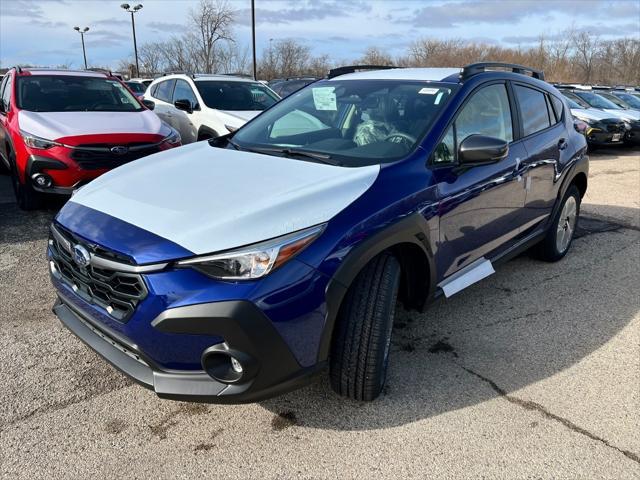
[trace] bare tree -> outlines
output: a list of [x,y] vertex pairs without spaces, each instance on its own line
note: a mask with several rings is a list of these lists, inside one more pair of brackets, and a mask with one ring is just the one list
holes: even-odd
[[581,31],[573,35],[573,40],[575,51],[574,62],[581,71],[582,75],[580,80],[585,83],[591,83],[594,71],[594,62],[598,55],[599,46],[598,37],[595,36],[585,31]]
[[371,46],[367,48],[363,57],[358,60],[357,59],[357,63],[369,65],[393,65],[393,59],[389,54],[377,47]]
[[163,46],[162,42],[152,42],[143,44],[139,50],[139,57],[143,72],[149,76],[159,73],[163,70],[164,63],[162,47]]
[[233,10],[230,8],[225,0],[200,0],[199,4],[190,10],[190,21],[195,32],[192,38],[186,37],[193,41],[193,45],[198,62],[199,69],[205,73],[213,73],[215,70],[215,48],[219,42],[227,41],[232,42],[233,40],[231,29],[233,22]]

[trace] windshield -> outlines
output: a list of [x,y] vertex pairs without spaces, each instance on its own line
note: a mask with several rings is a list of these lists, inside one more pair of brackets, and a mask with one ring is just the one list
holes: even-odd
[[565,95],[567,103],[568,103],[571,109],[578,109],[585,108],[579,104],[571,98]]
[[612,102],[601,96],[590,92],[575,92],[575,95],[582,99],[590,105],[595,108],[602,109],[613,109],[620,110],[621,108],[616,105]]
[[204,80],[195,82],[198,90],[203,100],[207,107],[221,110],[238,111],[262,111],[276,103],[280,99],[270,89],[263,84],[243,81],[218,81]]
[[119,81],[102,77],[51,75],[32,75],[28,76],[17,76],[17,99],[18,107],[24,110],[40,112],[88,111],[123,112],[141,111],[142,107],[131,92]]
[[143,83],[133,82],[125,82],[126,85],[135,93],[143,93],[146,91],[146,87]]
[[362,166],[397,160],[409,154],[427,132],[433,121],[449,100],[457,86],[416,81],[384,80],[333,80],[318,82],[293,94],[239,130],[232,139],[241,148],[253,149],[266,148],[273,151],[291,149],[300,152],[320,153],[340,160],[340,164],[347,166]]
[[626,103],[629,107],[636,109],[640,109],[640,98],[639,98],[633,94],[625,93],[617,93],[616,96]]
[[591,108],[591,105],[573,93],[565,91],[561,91],[562,94],[569,100],[573,102],[579,106],[575,107],[570,107],[573,108],[581,108],[586,109]]

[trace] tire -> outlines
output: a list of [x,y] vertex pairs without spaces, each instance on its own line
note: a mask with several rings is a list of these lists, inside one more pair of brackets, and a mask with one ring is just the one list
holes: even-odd
[[384,253],[371,260],[357,276],[346,295],[336,322],[330,358],[330,379],[333,390],[340,395],[359,401],[370,401],[375,399],[381,392],[385,382],[391,336],[400,281],[401,268],[397,259],[389,253]]
[[22,210],[29,211],[37,209],[41,206],[42,202],[41,194],[34,190],[30,183],[27,181],[24,185],[20,182],[14,158],[10,158],[11,168],[11,175],[12,183],[18,207]]
[[570,248],[578,225],[581,199],[579,191],[575,185],[571,185],[568,189],[545,237],[537,246],[536,251],[538,257],[543,260],[553,262],[560,260],[566,255]]

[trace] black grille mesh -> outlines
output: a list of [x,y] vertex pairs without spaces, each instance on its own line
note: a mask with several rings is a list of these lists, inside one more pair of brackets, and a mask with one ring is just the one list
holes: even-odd
[[[120,272],[98,268],[92,265],[85,267],[78,266],[74,261],[69,251],[52,235],[49,242],[52,254],[52,261],[55,266],[54,275],[58,275],[67,284],[73,289],[75,293],[86,301],[104,308],[114,318],[119,321],[124,322],[130,318],[138,304],[146,297],[148,292],[143,280],[139,274]],[[68,237],[58,230],[72,245],[78,243],[73,239]]]

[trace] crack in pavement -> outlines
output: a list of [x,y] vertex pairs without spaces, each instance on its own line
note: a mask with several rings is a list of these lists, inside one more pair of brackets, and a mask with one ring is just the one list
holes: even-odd
[[612,444],[607,440],[579,426],[567,419],[551,412],[542,405],[532,401],[524,400],[509,394],[490,379],[454,361],[455,364],[470,374],[476,377],[488,385],[501,397],[511,403],[527,410],[538,412],[548,419],[558,422],[572,431],[587,437],[619,452],[636,463],[640,464],[640,456],[633,452],[623,449]]
[[58,402],[53,404],[35,408],[35,409],[23,415],[14,418],[0,425],[0,432],[6,431],[11,427],[19,423],[22,423],[37,415],[57,412],[71,406],[75,405],[101,397],[110,393],[115,392],[133,385],[133,382],[131,382],[116,388],[98,391],[95,394],[80,398],[70,399],[66,401]]

